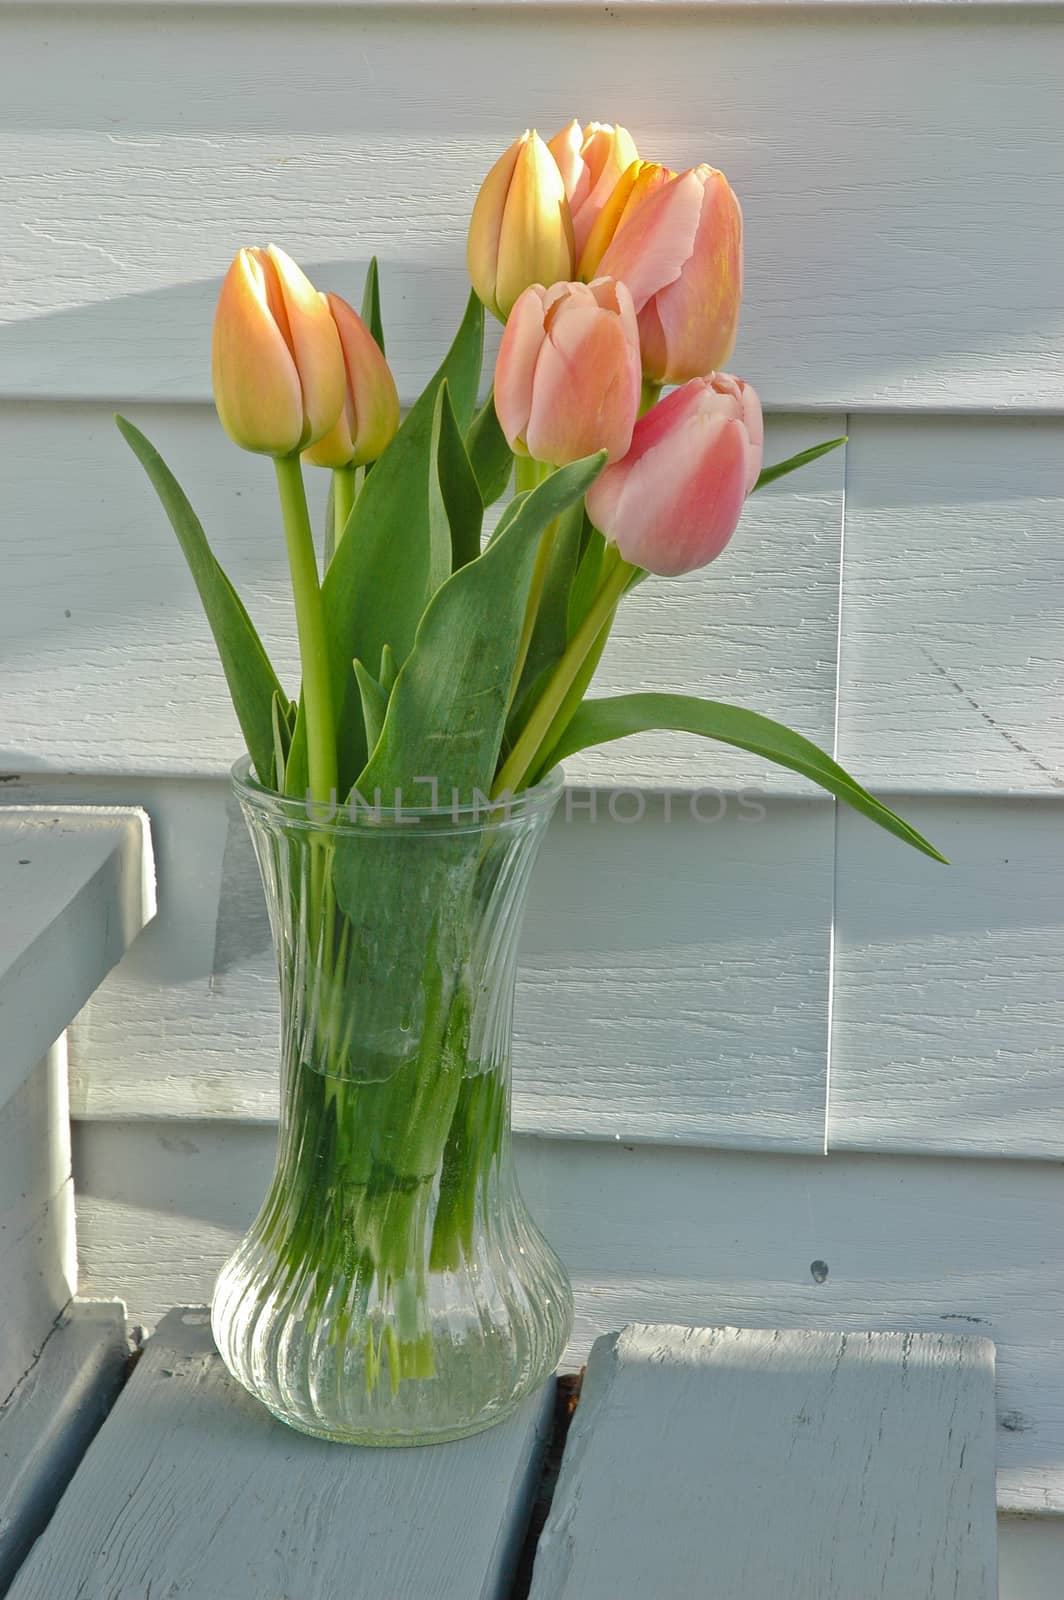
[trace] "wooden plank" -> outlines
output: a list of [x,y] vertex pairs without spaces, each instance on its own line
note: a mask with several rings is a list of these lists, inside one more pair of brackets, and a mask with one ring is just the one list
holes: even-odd
[[869,785],[967,792],[1064,793],[1064,717],[1061,713],[1060,618],[1064,605],[1064,486],[1059,423],[999,418],[914,423],[895,418],[854,418],[848,450],[845,543],[840,660],[839,759],[854,766]]
[[511,1419],[473,1439],[431,1448],[377,1451],[314,1440],[285,1428],[228,1376],[213,1347],[205,1311],[174,1311],[164,1320],[12,1589],[9,1600],[55,1600],[58,1595],[163,1595],[201,1600],[275,1600],[294,1594],[301,1600],[377,1600],[386,1594],[416,1600],[450,1596],[502,1600],[523,1534],[553,1396],[549,1384]]
[[976,1154],[1061,1161],[1064,1135],[1058,1111],[1064,1091],[1064,912],[1064,794],[1053,800],[906,800],[903,810],[951,858],[951,868],[936,868],[848,815],[839,815],[829,1126],[830,1148]]
[[786,1593],[790,1600],[850,1600],[859,1593],[883,1600],[996,1600],[993,1427],[993,1344],[981,1338],[903,1333],[834,1333],[636,1324],[596,1341],[550,1511],[537,1551],[530,1600],[615,1600],[619,1597],[710,1595],[719,1600]]
[[65,1047],[61,1038],[0,1108],[0,1396],[1,1409],[39,1357],[56,1319],[75,1291],[74,1205]]
[[[535,1217],[567,1262],[575,1287],[577,1323],[565,1366],[579,1367],[597,1336],[634,1320],[851,1331],[971,1332],[997,1342],[998,1501],[1004,1511],[1064,1517],[1064,1169],[1061,1164],[834,1154],[827,1158],[519,1138],[517,1148],[521,1186]],[[153,1324],[177,1294],[208,1298],[214,1274],[256,1211],[272,1170],[273,1132],[216,1122],[77,1125],[75,1154],[84,1286],[95,1295],[125,1294],[133,1319]]]
[[0,808],[0,996],[0,1105],[13,1092],[82,1006],[154,912],[154,880],[147,818],[142,811],[69,806]]
[[[708,6],[661,10],[572,4],[545,25],[537,7],[432,8],[269,6],[254,14],[251,48],[247,10],[217,7],[63,13],[19,6],[0,11],[0,97],[11,133],[5,152],[8,257],[4,278],[4,391],[11,396],[203,399],[207,383],[206,336],[220,272],[238,244],[258,239],[265,224],[329,287],[353,294],[371,249],[381,254],[392,321],[388,344],[406,395],[427,372],[466,293],[462,245],[471,197],[490,163],[526,122],[552,133],[578,109],[629,123],[646,152],[679,167],[707,158],[726,169],[742,197],[748,221],[747,309],[736,363],[777,408],[1060,409],[1064,392],[1061,327],[1045,310],[1056,304],[1060,195],[1058,90],[1064,59],[1060,7],[781,7],[768,24],[765,10]],[[882,114],[904,82],[906,118]]]
[[[820,1150],[824,1133],[833,817],[827,800],[788,800],[725,791],[698,796],[699,821],[691,816],[691,794],[648,801],[642,821],[612,824],[607,796],[599,796],[596,822],[575,794],[570,821],[561,809],[537,867],[521,950],[515,1025],[515,1119],[521,1130],[575,1136]],[[80,1015],[71,1035],[72,1098],[76,1116],[99,1118],[222,1116],[272,1121],[277,1105],[277,999],[272,947],[243,820],[229,811],[223,784],[95,780],[88,792],[97,798],[134,797],[151,811],[162,904],[157,921]]]
[[33,1367],[0,1410],[0,1593],[5,1593],[24,1557],[45,1526],[87,1446],[105,1418],[122,1384],[128,1353],[123,1305],[82,1301],[73,1303],[53,1330]]
[[[4,761],[13,772],[226,774],[242,746],[213,641],[178,545],[147,482],[103,407],[29,408],[0,403],[0,492],[8,505],[26,510],[24,525],[14,517],[5,537],[5,583],[0,594],[0,626],[8,646],[0,713],[8,741]],[[647,582],[627,601],[596,687],[602,693],[655,686],[737,700],[801,728],[809,737],[830,745],[834,720],[838,571],[845,461],[841,451],[751,501],[741,529],[725,555],[702,574]],[[181,477],[226,567],[256,620],[279,673],[294,694],[299,683],[294,620],[270,463],[234,450],[208,408],[151,407],[134,413]],[[792,793],[803,783],[756,759],[686,735],[649,735],[570,762],[573,781],[659,787],[754,784]],[[767,429],[772,460],[846,430],[838,413],[805,419],[771,418]],[[57,577],[51,545],[39,537],[40,527],[61,527],[75,498],[81,503],[76,550]],[[308,474],[318,525],[323,523],[327,473]],[[81,493],[88,474],[94,486],[90,498]]]

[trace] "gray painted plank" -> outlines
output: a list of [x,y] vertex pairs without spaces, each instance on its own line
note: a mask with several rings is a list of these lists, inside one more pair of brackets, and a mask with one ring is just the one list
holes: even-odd
[[154,877],[147,817],[141,810],[77,806],[6,806],[0,807],[0,1105],[15,1090],[69,1023],[155,911]]
[[0,1104],[0,1408],[6,1402],[37,1358],[57,1318],[75,1292],[77,1272],[74,1236],[74,1203],[65,1041],[62,1037],[5,1103]]
[[[832,1154],[829,1158],[519,1138],[517,1153],[520,1182],[535,1218],[565,1260],[575,1285],[576,1323],[565,1366],[578,1368],[598,1335],[633,1320],[857,1331],[974,1332],[997,1343],[999,1507],[1064,1519],[1064,1167],[1057,1163]],[[214,1121],[76,1125],[75,1157],[84,1284],[93,1294],[127,1296],[132,1318],[153,1325],[177,1296],[199,1301],[210,1295],[214,1275],[257,1210],[272,1170],[275,1131]]]
[[42,1531],[88,1445],[110,1409],[121,1386],[128,1354],[124,1308],[120,1303],[75,1301],[57,1324],[36,1361],[0,1411],[0,1595],[5,1592],[31,1545]]
[[836,1333],[635,1325],[595,1343],[547,1524],[537,1550],[530,1600],[744,1599],[783,1594],[790,1600],[853,1600],[855,1594],[893,1600],[996,1600],[993,1430],[993,1345],[985,1339],[893,1333]]
[[[768,27],[763,9],[706,4],[661,14],[660,6],[629,7],[620,15],[574,0],[545,27],[538,7],[265,6],[250,13],[219,5],[166,12],[70,8],[58,32],[53,11],[13,5],[0,13],[0,100],[6,115],[2,386],[10,395],[203,398],[208,390],[207,332],[219,276],[237,244],[259,240],[265,223],[327,287],[355,297],[366,256],[382,256],[389,346],[404,394],[427,375],[466,294],[463,243],[471,199],[490,162],[526,123],[551,133],[577,112],[629,123],[645,154],[680,168],[705,159],[725,168],[747,214],[747,294],[736,368],[781,406],[1060,407],[1063,369],[1058,299],[1060,9],[960,7],[783,7]],[[883,113],[904,82],[905,120]]]
[[51,1600],[75,1594],[117,1600],[156,1594],[175,1600],[378,1600],[385,1596],[416,1600],[501,1600],[519,1548],[550,1409],[550,1384],[506,1422],[469,1440],[426,1448],[382,1451],[339,1446],[297,1434],[273,1419],[229,1377],[213,1347],[205,1312],[176,1310],[162,1321],[107,1422],[97,1436],[49,1526],[19,1574],[8,1600]]

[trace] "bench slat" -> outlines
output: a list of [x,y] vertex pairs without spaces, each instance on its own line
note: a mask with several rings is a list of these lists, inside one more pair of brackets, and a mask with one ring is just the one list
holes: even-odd
[[276,1421],[229,1377],[214,1349],[205,1312],[176,1310],[163,1319],[108,1421],[95,1439],[51,1523],[10,1590],[9,1600],[51,1600],[76,1594],[105,1600],[142,1600],[148,1593],[172,1600],[351,1600],[501,1600],[519,1552],[549,1421],[552,1385],[529,1400],[513,1418],[472,1439],[427,1448],[375,1450],[337,1445],[300,1435]]
[[916,1334],[843,1334],[635,1325],[596,1341],[548,1521],[537,1554],[530,1600],[694,1600],[762,1600],[782,1594],[789,1600],[994,1600],[997,1594],[993,1438],[993,1345],[987,1340]]

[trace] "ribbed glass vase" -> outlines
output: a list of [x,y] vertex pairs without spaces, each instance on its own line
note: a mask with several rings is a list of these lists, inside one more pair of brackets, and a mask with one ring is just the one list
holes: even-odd
[[438,811],[345,809],[327,820],[256,786],[244,762],[233,777],[260,864],[277,954],[282,1013],[280,1130],[275,1175],[258,1217],[218,1278],[211,1311],[215,1340],[230,1372],[284,1422],[316,1436],[361,1444],[408,1445],[458,1438],[499,1422],[552,1372],[569,1337],[573,1304],[565,1270],[529,1216],[515,1178],[510,1139],[510,1052],[516,953],[530,873],[562,785],[557,776],[497,810]]

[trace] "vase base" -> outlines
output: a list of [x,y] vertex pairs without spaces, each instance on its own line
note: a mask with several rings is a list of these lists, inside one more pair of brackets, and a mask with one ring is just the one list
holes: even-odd
[[481,1415],[475,1420],[462,1425],[412,1431],[365,1428],[348,1431],[319,1427],[270,1406],[265,1407],[275,1419],[298,1433],[338,1444],[372,1448],[416,1448],[452,1442],[486,1431],[510,1418],[532,1394],[539,1392],[554,1380],[552,1378],[516,1398],[489,1415]]

